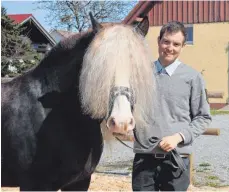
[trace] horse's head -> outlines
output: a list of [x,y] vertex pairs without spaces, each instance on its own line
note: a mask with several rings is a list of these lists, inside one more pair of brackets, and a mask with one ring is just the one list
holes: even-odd
[[85,55],[80,78],[80,83],[81,99],[84,112],[92,116],[92,118],[103,119],[105,118],[107,127],[113,134],[127,134],[136,127],[144,127],[150,124],[150,120],[152,115],[152,105],[155,88],[154,83],[154,76],[152,66],[152,60],[151,55],[144,39],[144,36],[148,33],[149,23],[147,16],[136,26],[132,26],[120,24],[115,24],[104,26],[95,21],[95,19],[91,16],[93,31],[96,34]]

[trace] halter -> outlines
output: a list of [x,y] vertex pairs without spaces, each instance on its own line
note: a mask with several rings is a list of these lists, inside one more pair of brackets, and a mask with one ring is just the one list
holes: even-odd
[[106,120],[110,117],[113,107],[115,99],[119,96],[123,95],[126,96],[127,99],[130,103],[131,108],[131,112],[135,111],[134,110],[135,99],[134,97],[133,90],[131,88],[122,86],[118,86],[120,87],[112,87],[111,91],[110,92],[109,105],[108,114],[106,118]]
[[[136,101],[135,97],[134,99],[133,90],[131,88],[122,86],[118,86],[120,87],[112,87],[111,91],[110,91],[109,108],[109,112],[106,118],[106,120],[110,117],[111,113],[114,103],[115,99],[119,96],[122,95],[126,96],[127,99],[130,103],[131,108],[131,112],[133,113],[134,107],[134,105]],[[135,141],[142,147],[146,149],[148,148],[142,144],[138,139],[136,135],[136,126],[133,130]],[[117,137],[115,137],[117,140],[127,147],[133,149],[133,148],[126,144],[121,140]]]

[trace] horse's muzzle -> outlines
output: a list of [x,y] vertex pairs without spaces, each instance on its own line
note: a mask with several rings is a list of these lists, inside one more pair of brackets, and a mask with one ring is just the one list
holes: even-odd
[[109,119],[108,117],[107,124],[107,128],[113,133],[121,134],[124,135],[128,134],[128,132],[132,131],[134,129],[135,125],[135,121],[133,117],[129,118],[129,120],[125,121],[126,122],[122,121],[121,121],[112,117],[110,117]]

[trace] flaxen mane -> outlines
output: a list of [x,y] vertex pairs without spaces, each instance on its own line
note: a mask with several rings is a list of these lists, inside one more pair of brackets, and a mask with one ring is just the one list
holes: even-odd
[[134,118],[138,127],[143,127],[150,124],[154,106],[156,104],[155,100],[156,96],[155,78],[151,55],[148,47],[143,37],[136,32],[131,26],[117,25],[104,28],[98,33],[89,47],[84,57],[84,60],[80,78],[80,91],[83,110],[86,114],[90,114],[94,118],[103,118],[108,114],[109,98],[109,94],[111,89],[114,85],[115,72],[122,73],[125,71],[116,72],[116,68],[122,66],[126,66],[130,72],[129,83],[134,92],[134,97],[136,101],[134,112]]

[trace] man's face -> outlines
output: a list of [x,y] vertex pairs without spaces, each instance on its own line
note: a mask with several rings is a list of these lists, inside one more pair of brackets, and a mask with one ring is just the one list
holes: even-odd
[[159,59],[161,64],[165,67],[172,63],[177,59],[180,54],[182,49],[184,46],[184,37],[181,31],[178,32],[174,33],[171,33],[165,32],[160,41],[159,36],[158,38],[158,45]]

